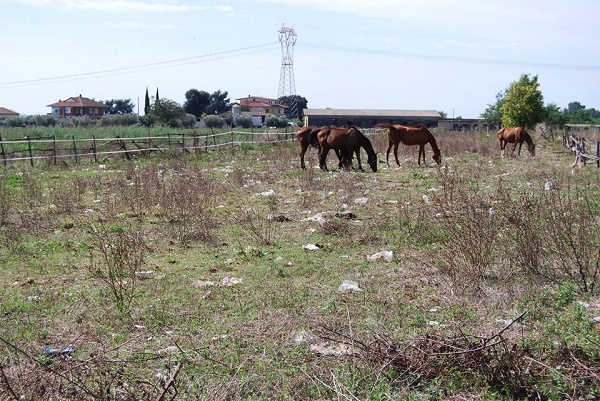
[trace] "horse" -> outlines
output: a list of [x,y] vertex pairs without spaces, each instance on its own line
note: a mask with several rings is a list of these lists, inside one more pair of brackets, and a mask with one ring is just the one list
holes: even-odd
[[497,133],[500,143],[501,157],[505,157],[505,148],[508,143],[514,143],[513,150],[512,148],[511,156],[513,155],[517,145],[519,145],[518,154],[519,156],[523,142],[527,143],[529,153],[533,158],[535,155],[535,145],[530,135],[525,129],[521,127],[517,127],[513,128],[503,127]]
[[[301,167],[303,170],[306,169],[304,156],[307,151],[309,146],[311,146],[317,149],[320,154],[320,147],[317,139],[317,135],[320,130],[328,127],[324,126],[319,127],[311,126],[306,126],[299,129],[296,133],[296,138],[300,144],[301,149],[300,154]],[[342,168],[342,156],[336,148],[335,152],[339,160],[339,168]]]
[[388,131],[388,146],[386,154],[386,162],[389,167],[389,156],[392,146],[394,147],[394,154],[397,165],[401,166],[397,155],[399,143],[409,146],[419,145],[418,164],[421,165],[421,157],[423,158],[423,162],[426,166],[425,145],[429,143],[433,152],[432,158],[439,166],[441,163],[441,150],[437,145],[435,138],[425,125],[419,124],[413,127],[385,123],[375,124],[375,128],[386,128]]
[[366,152],[368,156],[367,162],[374,173],[377,171],[377,155],[369,139],[359,130],[355,127],[324,127],[317,133],[317,138],[320,148],[320,168],[327,171],[326,160],[327,155],[330,149],[334,149],[342,157],[340,161],[344,168],[351,167],[353,153],[356,153],[359,170],[363,171],[360,156],[360,148],[362,147]]

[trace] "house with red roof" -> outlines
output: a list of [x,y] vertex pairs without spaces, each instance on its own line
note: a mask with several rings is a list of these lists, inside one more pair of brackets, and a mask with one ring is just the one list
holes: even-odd
[[255,120],[259,119],[264,125],[266,117],[271,114],[279,117],[283,116],[287,106],[280,104],[278,99],[256,96],[252,96],[248,95],[248,97],[235,99],[239,102],[240,108],[240,114],[250,115]]
[[0,120],[3,120],[7,118],[18,117],[19,115],[20,114],[9,109],[2,107],[0,107]]
[[87,116],[93,119],[102,117],[105,113],[105,110],[110,107],[103,103],[84,97],[80,95],[76,97],[70,97],[65,100],[60,100],[57,102],[46,106],[52,108],[52,115],[57,118],[70,118]]

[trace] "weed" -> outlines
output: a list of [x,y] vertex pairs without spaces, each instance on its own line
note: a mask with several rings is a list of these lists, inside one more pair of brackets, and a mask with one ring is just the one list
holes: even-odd
[[90,260],[89,269],[93,276],[101,279],[108,288],[118,311],[131,319],[131,305],[136,294],[138,279],[136,274],[144,268],[147,249],[143,236],[138,227],[130,227],[126,229],[121,226],[113,224],[109,226],[92,226],[90,234],[93,245],[93,250],[90,254]]

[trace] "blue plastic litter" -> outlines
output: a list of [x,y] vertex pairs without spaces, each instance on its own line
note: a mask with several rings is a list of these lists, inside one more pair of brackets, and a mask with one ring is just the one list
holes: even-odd
[[74,350],[71,346],[67,346],[60,350],[52,348],[46,347],[44,347],[43,351],[45,355],[49,356],[66,355],[67,355],[73,352]]

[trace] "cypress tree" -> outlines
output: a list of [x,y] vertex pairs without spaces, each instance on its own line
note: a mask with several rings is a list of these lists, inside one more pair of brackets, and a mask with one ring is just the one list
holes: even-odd
[[150,101],[148,92],[148,88],[147,86],[145,96],[145,100],[144,113],[147,114],[150,112]]

